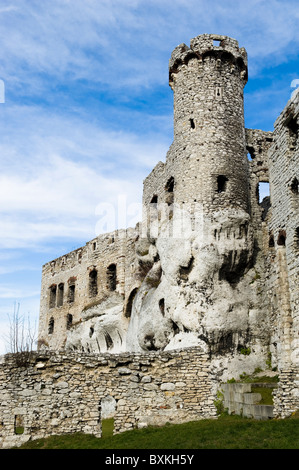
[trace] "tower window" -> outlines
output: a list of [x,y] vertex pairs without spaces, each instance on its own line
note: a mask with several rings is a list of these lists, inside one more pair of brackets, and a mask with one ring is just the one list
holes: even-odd
[[57,287],[56,285],[52,285],[50,288],[50,293],[49,308],[54,308],[56,304],[56,295]]
[[53,334],[54,330],[54,319],[52,316],[49,321],[48,328],[48,332],[49,336],[51,334]]
[[98,290],[97,282],[98,274],[96,269],[93,269],[89,274],[89,293],[90,297],[94,297],[97,296]]
[[193,118],[189,118],[191,119],[189,120],[191,129],[195,129],[195,123]]
[[255,151],[253,147],[248,146],[246,147],[247,151],[247,157],[249,161],[252,161],[255,157]]
[[274,239],[273,235],[270,235],[269,240],[269,247],[272,248],[275,246]]
[[220,175],[217,178],[217,192],[220,193],[225,192],[226,190],[228,178],[226,176]]
[[279,232],[277,243],[280,246],[285,246],[286,238],[286,232],[283,230]]
[[222,46],[221,45],[221,41],[219,40],[213,40],[213,46],[216,47]]
[[63,304],[64,288],[64,284],[62,283],[58,285],[58,292],[57,303],[57,307],[61,307]]
[[158,202],[158,196],[156,195],[155,194],[152,198],[150,203],[153,204],[157,204]]
[[110,291],[116,291],[117,279],[116,269],[117,269],[115,264],[111,264],[107,269],[107,286]]

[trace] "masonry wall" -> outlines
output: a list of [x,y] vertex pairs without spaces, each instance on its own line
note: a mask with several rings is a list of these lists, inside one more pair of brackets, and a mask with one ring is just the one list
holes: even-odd
[[298,137],[299,117],[299,98],[298,93],[289,103],[275,122],[274,143],[269,152],[269,167],[271,202],[271,216],[269,220],[269,226],[268,241],[271,246],[272,254],[269,263],[270,278],[269,287],[269,292],[276,315],[273,322],[273,341],[276,345],[281,369],[287,369],[292,364],[299,364],[299,291],[298,287],[299,279],[299,194],[298,190],[299,172],[299,141]]
[[[64,434],[78,432],[101,436],[101,408],[103,399],[111,398],[116,401],[115,420],[115,433],[149,425],[162,425],[168,422],[176,423],[216,417],[216,410],[214,404],[217,386],[215,378],[211,372],[208,356],[194,348],[184,350],[160,353],[104,355],[71,354],[47,352],[33,354],[25,366],[12,355],[3,356],[0,366],[0,447],[4,448],[19,445],[25,441],[57,434]],[[24,428],[22,434],[16,435],[16,426]]]
[[[135,244],[138,234],[134,229],[128,229],[102,235],[88,242],[85,246],[43,265],[42,273],[39,330],[39,347],[44,345],[52,349],[63,349],[66,339],[67,331],[82,320],[85,311],[94,306],[98,305],[110,296],[114,295],[114,301],[125,306],[127,298],[134,287],[136,282],[135,271]],[[109,267],[115,270],[115,274],[109,272]]]

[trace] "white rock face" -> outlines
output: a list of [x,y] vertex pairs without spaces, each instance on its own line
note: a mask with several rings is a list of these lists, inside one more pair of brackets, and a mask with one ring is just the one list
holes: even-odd
[[[198,346],[204,351],[231,351],[244,347],[255,336],[260,336],[262,326],[257,318],[257,312],[260,312],[260,299],[256,299],[256,291],[251,285],[256,272],[251,266],[253,243],[247,215],[242,211],[226,213],[216,214],[214,220],[198,231],[189,233],[188,238],[167,238],[166,234],[169,230],[168,225],[162,223],[159,237],[154,241],[156,250],[155,257],[156,261],[144,280],[134,300],[131,319],[126,337],[126,346],[129,351],[171,349]],[[240,227],[247,228],[241,232]]]
[[65,348],[68,349],[89,352],[120,352],[125,350],[125,337],[128,326],[128,321],[123,314],[123,299],[121,295],[114,293],[104,302],[83,312],[82,322],[74,325],[67,335],[67,339]]
[[[240,210],[215,213],[213,220],[203,222],[202,214],[197,218],[196,230],[183,232],[180,238],[169,237],[170,224],[177,223],[181,217],[180,225],[188,227],[190,214],[180,212],[174,213],[174,218],[161,221],[158,238],[141,239],[135,253],[140,263],[151,267],[141,284],[134,299],[130,318],[125,318],[123,297],[116,292],[100,304],[82,312],[82,322],[72,327],[67,336],[66,348],[91,352],[108,352],[166,350],[198,346],[205,352],[218,356],[244,350],[246,354],[249,343],[252,350],[250,359],[246,356],[246,369],[255,367],[263,361],[264,353],[263,336],[266,344],[265,321],[261,311],[261,298],[257,293],[255,282],[257,264],[252,267],[253,239],[247,214]],[[245,355],[239,354],[234,359],[228,355],[224,362],[229,364],[230,370],[239,370]],[[216,360],[215,367],[224,370],[223,361]]]

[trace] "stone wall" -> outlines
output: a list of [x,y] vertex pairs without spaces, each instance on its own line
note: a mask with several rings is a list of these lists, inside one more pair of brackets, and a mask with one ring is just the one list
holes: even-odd
[[293,413],[299,410],[299,369],[298,365],[296,366],[291,366],[287,369],[281,371],[279,378],[280,378],[279,382],[278,387],[273,393],[274,411],[275,416],[280,418],[284,418],[288,417]]
[[269,292],[276,315],[273,322],[273,336],[272,343],[277,345],[277,354],[280,359],[280,368],[284,370],[288,368],[290,364],[298,364],[299,360],[299,292],[298,288],[299,276],[299,193],[298,189],[299,173],[298,161],[299,157],[299,140],[298,136],[299,120],[299,95],[297,94],[289,102],[275,123],[274,142],[269,152],[269,167],[271,202],[271,207],[268,232],[268,242],[271,246],[272,254],[270,265],[271,279]]
[[[135,242],[138,235],[137,230],[129,229],[101,235],[90,241],[85,246],[43,265],[41,292],[39,328],[39,344],[53,350],[63,348],[66,344],[70,330],[76,330],[82,321],[93,316],[93,311],[102,303],[105,312],[113,311],[113,328],[109,321],[98,335],[99,346],[95,351],[103,351],[117,347],[120,351],[120,344],[129,320],[123,314],[127,299],[136,282],[135,273]],[[79,344],[77,340],[77,349],[89,351],[88,341]],[[105,334],[110,336],[108,343],[105,339]],[[115,269],[115,273],[109,271],[109,267]],[[101,310],[98,315],[106,316]]]
[[[215,399],[217,386],[215,378],[211,372],[208,356],[194,348],[184,350],[160,353],[134,354],[125,353],[116,355],[103,354],[53,353],[49,352],[32,354],[29,360],[12,355],[2,356],[0,367],[0,447],[5,448],[18,445],[30,439],[35,439],[57,434],[64,434],[78,432],[101,436],[101,406],[109,398],[116,403],[114,429],[115,433],[149,425],[163,425],[168,422],[176,423],[216,417]],[[23,430],[23,434],[17,434],[16,426]]]

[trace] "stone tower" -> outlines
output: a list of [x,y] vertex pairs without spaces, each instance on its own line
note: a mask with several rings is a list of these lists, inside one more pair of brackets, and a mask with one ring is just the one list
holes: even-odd
[[253,289],[248,287],[253,275],[255,236],[251,215],[251,200],[249,188],[249,168],[244,120],[243,90],[247,80],[247,55],[244,48],[240,48],[237,41],[225,36],[205,34],[192,39],[188,48],[184,43],[175,48],[169,61],[169,82],[174,94],[174,138],[167,155],[165,163],[160,162],[144,182],[143,205],[144,209],[143,224],[146,228],[137,251],[139,262],[144,269],[150,267],[138,291],[127,336],[128,346],[134,349],[161,349],[197,345],[214,354],[237,351],[255,344],[255,351],[259,350],[264,340],[260,325],[255,316],[260,309]]
[[170,152],[176,161],[176,171],[178,175],[189,174],[188,183],[180,177],[176,179],[175,202],[196,202],[203,205],[204,213],[226,208],[241,208],[248,213],[249,207],[248,177],[244,123],[243,89],[247,81],[247,55],[244,48],[239,48],[237,41],[225,36],[205,34],[192,39],[188,48],[184,43],[180,45],[173,51],[169,64],[169,73],[170,85],[174,93],[174,141]]

